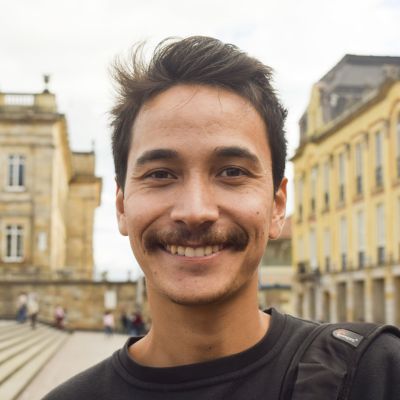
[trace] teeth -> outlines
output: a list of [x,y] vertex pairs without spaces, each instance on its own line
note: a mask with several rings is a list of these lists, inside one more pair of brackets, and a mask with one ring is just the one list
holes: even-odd
[[197,247],[199,248],[195,248],[194,255],[197,257],[203,257],[205,253],[205,251],[204,247]]
[[185,255],[187,257],[193,257],[195,254],[195,249],[190,247],[186,247],[185,250],[184,256]]
[[166,245],[165,247],[168,252],[174,255],[177,254],[181,256],[192,257],[202,257],[210,255],[219,251],[224,247],[219,245],[196,247],[183,246],[171,245]]

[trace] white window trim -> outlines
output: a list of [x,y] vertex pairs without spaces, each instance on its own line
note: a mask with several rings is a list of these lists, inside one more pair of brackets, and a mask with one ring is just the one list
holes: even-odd
[[[9,154],[7,158],[7,166],[6,183],[5,187],[6,191],[11,192],[22,192],[26,190],[26,158],[24,154]],[[17,157],[19,161],[13,161],[12,166],[16,167],[17,171],[16,175],[13,175],[13,181],[16,181],[15,184],[10,185],[9,179],[11,166],[10,159],[12,157]],[[23,167],[23,184],[21,185],[18,184],[19,178],[19,168],[22,163]]]
[[[24,259],[24,229],[23,225],[19,224],[7,224],[4,228],[4,255],[2,258],[4,262],[22,262]],[[17,234],[13,236],[15,237],[17,236],[19,231],[21,232],[22,242],[22,255],[20,256],[14,255],[8,256],[7,253],[7,239],[9,227],[12,227],[11,231],[17,232]],[[17,251],[16,247],[16,243],[14,243],[14,248],[15,252]],[[19,230],[18,227],[22,227]]]

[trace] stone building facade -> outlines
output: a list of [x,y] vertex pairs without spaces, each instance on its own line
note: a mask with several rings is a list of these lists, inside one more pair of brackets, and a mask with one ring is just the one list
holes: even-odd
[[335,322],[341,320],[373,321],[400,325],[400,57],[388,57],[347,55],[313,86],[308,107],[300,121],[300,144],[293,158],[295,179],[295,208],[293,226],[293,257],[296,278],[294,288],[297,314],[308,318]]
[[260,308],[265,309],[270,307],[274,307],[283,312],[291,314],[294,312],[292,290],[293,272],[291,251],[292,237],[292,218],[288,217],[286,220],[279,239],[269,241],[259,266],[259,284],[258,297]]
[[0,279],[36,279],[93,278],[93,228],[95,208],[100,204],[101,179],[95,176],[95,156],[93,152],[80,153],[71,151],[69,144],[66,117],[57,110],[55,95],[44,89],[44,92],[32,94],[18,93],[0,93]]

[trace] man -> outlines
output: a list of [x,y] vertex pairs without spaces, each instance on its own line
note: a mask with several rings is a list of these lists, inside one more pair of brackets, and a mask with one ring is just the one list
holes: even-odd
[[[148,66],[141,62],[138,50],[134,56],[132,66],[117,64],[115,72],[120,97],[113,111],[113,150],[117,182],[116,205],[120,233],[129,237],[132,249],[146,277],[147,291],[153,322],[149,333],[142,338],[131,338],[125,347],[106,360],[77,376],[52,392],[46,399],[144,399],[255,399],[280,399],[284,376],[296,350],[310,334],[316,324],[283,315],[274,310],[262,312],[258,309],[257,294],[258,282],[257,267],[268,240],[278,238],[284,222],[287,180],[284,176],[286,145],[283,128],[286,112],[279,102],[271,85],[271,69],[234,47],[211,38],[192,37],[176,42],[164,42],[157,49]],[[350,398],[367,400],[398,399],[400,391],[398,376],[400,370],[399,341],[393,335],[381,335],[365,354],[359,367]]]

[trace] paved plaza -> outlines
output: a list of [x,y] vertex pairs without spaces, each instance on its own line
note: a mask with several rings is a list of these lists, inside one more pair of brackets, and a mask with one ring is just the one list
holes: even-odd
[[27,387],[18,398],[18,400],[39,400],[53,388],[79,372],[99,362],[110,355],[124,344],[127,339],[125,335],[116,334],[111,337],[106,337],[103,333],[74,332],[62,347]]

